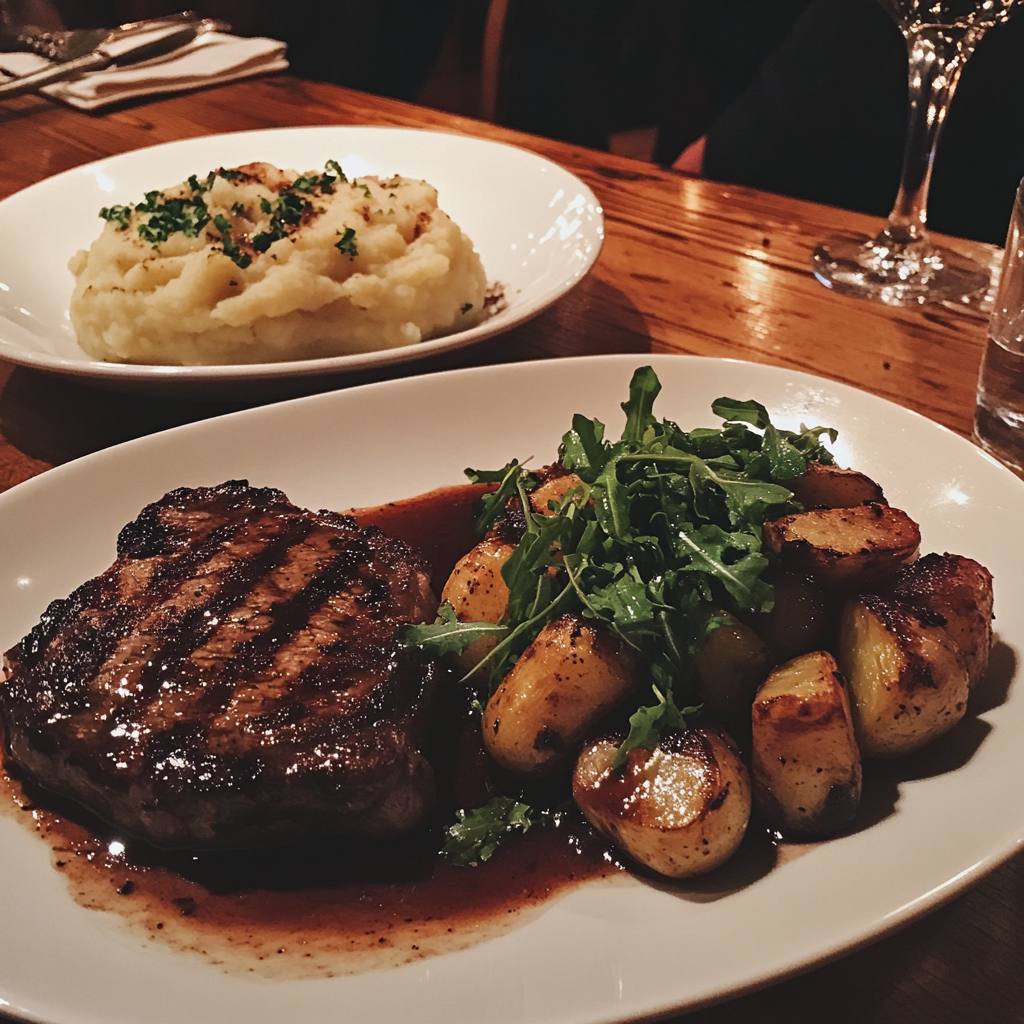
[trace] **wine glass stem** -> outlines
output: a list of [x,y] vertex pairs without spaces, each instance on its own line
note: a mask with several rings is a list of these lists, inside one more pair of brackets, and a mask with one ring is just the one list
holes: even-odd
[[907,35],[909,62],[909,99],[908,126],[899,191],[885,233],[896,245],[908,245],[925,237],[928,194],[934,157],[939,137],[964,64],[976,46],[982,33],[955,26],[924,25],[908,30]]

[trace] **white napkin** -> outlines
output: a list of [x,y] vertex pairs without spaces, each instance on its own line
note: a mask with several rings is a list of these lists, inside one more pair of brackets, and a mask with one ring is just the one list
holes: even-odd
[[[54,84],[41,90],[45,94],[82,110],[92,110],[131,98],[190,89],[227,82],[259,74],[287,69],[288,63],[285,58],[286,44],[276,40],[259,37],[246,38],[214,32],[201,34],[185,47],[165,56],[124,68],[115,68],[87,74],[76,80]],[[45,59],[30,53],[0,53],[0,71],[19,76],[50,65]]]

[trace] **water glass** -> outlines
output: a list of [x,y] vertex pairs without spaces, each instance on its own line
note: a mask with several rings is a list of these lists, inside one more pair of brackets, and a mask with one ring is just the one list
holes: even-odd
[[1024,475],[1024,181],[1017,193],[1009,229],[1000,282],[990,323],[988,340],[979,375],[975,421],[975,434],[981,445],[995,457]]

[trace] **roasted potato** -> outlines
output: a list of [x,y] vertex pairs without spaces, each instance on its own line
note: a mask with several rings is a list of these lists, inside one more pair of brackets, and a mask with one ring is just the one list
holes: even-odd
[[809,577],[782,571],[773,573],[768,579],[774,589],[774,604],[770,612],[749,615],[749,622],[754,631],[767,643],[777,662],[787,661],[801,654],[824,646],[832,623],[829,603],[818,585]]
[[916,559],[921,539],[919,526],[903,511],[875,502],[853,508],[816,510],[787,516],[763,525],[766,548],[780,557],[784,568],[794,572],[810,574],[826,586],[849,590],[870,590],[887,581],[904,565]]
[[850,508],[871,502],[886,504],[884,494],[881,487],[860,471],[810,461],[803,476],[785,481],[784,485],[793,491],[795,499],[805,506],[805,510],[816,509]]
[[992,641],[993,592],[991,572],[977,562],[964,556],[932,553],[902,569],[893,580],[889,593],[898,600],[925,608],[945,618],[945,629],[958,647],[973,686],[986,674]]
[[709,721],[721,726],[744,745],[749,737],[751,702],[772,661],[767,645],[751,628],[729,616],[729,620],[715,628],[696,657],[696,666],[702,691],[703,713]]
[[968,674],[956,645],[942,626],[942,618],[933,612],[874,595],[865,595],[847,602],[841,614],[838,664],[849,684],[856,737],[863,757],[893,757],[916,750],[953,727],[965,714],[968,694]]
[[530,494],[530,502],[534,511],[546,515],[554,514],[553,510],[549,508],[549,502],[559,503],[566,492],[583,484],[580,479],[575,473],[567,473],[563,475],[550,478]]
[[565,615],[546,626],[516,662],[487,703],[483,715],[484,748],[500,766],[522,774],[539,774],[575,756],[587,732],[639,685],[639,674],[632,648],[575,615]]
[[592,825],[636,860],[664,876],[679,878],[707,872],[726,861],[739,846],[749,821],[751,802],[749,776],[734,745],[726,735],[708,727],[664,736],[656,750],[633,749],[620,769],[611,768],[621,739],[606,738],[587,745],[578,758],[573,777],[573,796]]
[[[457,563],[442,591],[441,600],[451,602],[459,621],[500,623],[507,613],[508,589],[500,571],[516,546],[493,538],[488,538],[478,544]],[[455,657],[456,666],[463,673],[468,672],[483,659],[497,641],[492,637],[484,637],[476,641]]]
[[862,778],[860,753],[856,742],[848,695],[834,659],[826,651],[807,653],[775,669],[759,689],[752,708],[752,754],[751,769],[755,804],[768,823],[789,835],[822,836],[842,829],[853,820],[860,799]]

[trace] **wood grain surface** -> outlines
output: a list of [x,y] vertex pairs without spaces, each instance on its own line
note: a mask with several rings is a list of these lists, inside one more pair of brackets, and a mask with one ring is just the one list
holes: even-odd
[[[576,289],[537,319],[485,345],[416,366],[415,373],[458,365],[612,352],[675,352],[728,357],[789,366],[851,384],[905,405],[966,436],[971,432],[975,382],[985,334],[985,310],[975,305],[897,309],[834,295],[815,281],[807,268],[813,244],[830,235],[878,229],[877,221],[853,213],[691,178],[624,159],[341,88],[278,76],[86,116],[33,96],[0,105],[0,199],[43,178],[91,160],[166,141],[250,128],[323,124],[374,124],[434,128],[477,135],[525,147],[569,167],[591,186],[605,209],[607,239],[596,268]],[[1024,857],[1000,867],[967,894],[895,935],[805,975],[684,1017],[694,1024],[820,1024],[947,1024],[1024,1021]],[[237,403],[142,399],[99,391],[0,361],[0,491],[62,462],[129,438],[237,407]],[[952,239],[953,246],[988,263],[996,253],[989,246]]]

